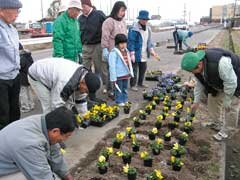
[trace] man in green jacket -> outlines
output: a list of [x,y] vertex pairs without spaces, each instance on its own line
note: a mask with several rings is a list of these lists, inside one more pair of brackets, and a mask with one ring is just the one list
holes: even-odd
[[80,0],[71,0],[69,3],[68,10],[66,11],[57,18],[54,23],[53,30],[53,49],[54,47],[53,57],[63,57],[66,59],[73,60],[71,61],[79,62],[79,56],[82,51],[82,46],[80,38],[80,33],[79,24],[77,18],[81,10],[81,4]]

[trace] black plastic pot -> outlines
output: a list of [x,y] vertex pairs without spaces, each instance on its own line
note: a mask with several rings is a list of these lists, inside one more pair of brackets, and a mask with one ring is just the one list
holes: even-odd
[[176,125],[171,123],[168,123],[168,127],[170,130],[174,130],[176,127]]
[[156,136],[156,135],[152,133],[148,133],[150,134],[148,135],[150,140],[155,140]]
[[130,108],[124,108],[124,112],[125,114],[129,114],[130,112]]
[[174,116],[174,121],[176,122],[180,122],[180,117],[178,116]]
[[156,122],[155,125],[156,128],[159,129],[162,127],[162,123],[160,122]]
[[171,137],[165,137],[164,135],[164,140],[167,141],[171,141]]
[[137,174],[128,174],[128,180],[136,180],[137,176]]
[[140,125],[140,122],[136,121],[134,121],[134,126],[137,127],[135,128],[140,127],[141,123]]
[[108,169],[107,167],[98,167],[99,172],[100,174],[104,174],[107,173]]
[[174,165],[173,164],[172,169],[175,171],[180,171],[181,169],[181,167]]
[[189,134],[193,131],[191,130],[193,129],[189,128],[184,127],[184,132],[187,132],[185,133]]
[[157,105],[158,104],[159,106],[160,102],[160,99],[156,99],[155,101]]
[[126,164],[130,164],[131,162],[131,157],[122,156],[123,163]]
[[145,111],[149,116],[151,114],[151,110],[147,109]]
[[159,155],[161,151],[156,149],[152,149],[153,156],[154,155]]
[[113,148],[118,149],[120,148],[121,144],[121,142],[118,142],[114,141],[113,144]]
[[152,109],[155,110],[156,109],[156,105],[152,105]]
[[132,149],[134,152],[138,152],[140,150],[140,146],[133,146]]
[[180,138],[179,140],[179,144],[183,146],[185,146],[187,142],[187,140],[183,139]]
[[146,159],[148,160],[144,160],[144,166],[147,167],[152,167],[152,165],[153,159]]
[[144,114],[140,114],[139,117],[141,120],[146,120],[146,115]]

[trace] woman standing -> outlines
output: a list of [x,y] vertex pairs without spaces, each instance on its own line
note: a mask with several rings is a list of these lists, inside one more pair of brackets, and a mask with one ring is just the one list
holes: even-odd
[[123,34],[127,35],[127,28],[126,23],[124,19],[127,8],[124,2],[122,1],[117,1],[114,5],[110,15],[104,22],[102,26],[102,34],[101,45],[103,49],[103,61],[105,61],[106,62],[102,68],[102,72],[104,75],[103,83],[105,86],[104,93],[109,92],[109,97],[114,97],[112,90],[111,84],[109,80],[108,67],[108,60],[110,51],[115,47],[115,36],[118,34]]

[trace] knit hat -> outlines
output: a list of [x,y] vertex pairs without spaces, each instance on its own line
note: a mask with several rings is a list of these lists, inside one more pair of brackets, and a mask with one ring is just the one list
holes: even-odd
[[0,8],[5,9],[17,9],[22,8],[22,3],[18,0],[0,0]]
[[198,64],[205,56],[205,51],[201,50],[197,51],[196,53],[192,52],[185,53],[182,59],[181,63],[181,67],[182,69],[187,71],[191,71],[196,68]]
[[68,3],[68,8],[75,8],[82,9],[82,6],[80,0],[70,0],[69,5]]
[[100,78],[95,74],[91,72],[88,72],[85,76],[85,82],[88,88],[89,93],[94,93],[100,88],[101,84]]
[[121,43],[127,43],[127,38],[125,34],[117,34],[115,37],[115,45],[119,45]]
[[92,7],[92,5],[91,0],[81,0],[81,3],[89,6]]
[[191,37],[193,34],[193,32],[189,31],[188,33],[188,37]]

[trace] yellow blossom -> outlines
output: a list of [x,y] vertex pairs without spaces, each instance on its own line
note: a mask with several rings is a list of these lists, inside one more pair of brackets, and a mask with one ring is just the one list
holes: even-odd
[[157,144],[162,144],[163,140],[159,138],[157,138],[156,141]]
[[165,96],[164,101],[168,101],[169,100],[169,96]]
[[105,162],[106,162],[106,158],[105,157],[101,155],[102,156],[99,156],[98,160],[100,163]]
[[120,141],[122,141],[124,139],[125,135],[122,131],[121,133],[117,133],[116,135],[116,139]]
[[173,111],[172,116],[174,116],[175,118],[176,114],[175,111],[174,113]]
[[163,109],[166,111],[170,109],[166,106],[165,105]]
[[190,113],[191,110],[188,106],[186,110],[188,114],[189,113]]
[[127,127],[126,130],[129,134],[130,131],[131,133],[132,127]]
[[120,157],[124,156],[123,155],[123,152],[122,151],[118,151],[117,153],[116,151],[116,155]]
[[183,107],[182,104],[179,104],[174,107],[178,110],[182,108]]
[[186,122],[185,121],[184,126],[189,127],[193,126],[192,125],[192,123],[190,122]]
[[136,139],[136,135],[135,134],[131,134],[131,138],[134,142]]
[[167,137],[171,137],[171,132],[168,132],[165,136]]
[[173,148],[174,150],[178,150],[179,148],[179,144],[177,143],[175,143]]
[[87,111],[84,116],[84,119],[89,119],[90,117],[90,111]]
[[153,128],[152,131],[153,134],[157,134],[158,133],[158,129],[157,128]]
[[149,155],[148,152],[144,151],[140,153],[140,157],[143,159],[147,157]]
[[158,180],[162,180],[163,178],[162,174],[160,170],[156,170],[155,168],[154,172],[156,176],[158,179]]
[[113,153],[113,148],[112,147],[108,147],[106,148],[109,155]]
[[82,123],[82,119],[80,115],[78,115],[80,114],[76,115],[76,119],[78,124],[81,124]]
[[123,172],[127,174],[128,174],[129,166],[127,163],[126,166],[123,166]]
[[186,137],[188,137],[188,134],[185,132],[183,132],[182,135]]
[[171,163],[174,163],[176,159],[175,156],[171,156]]
[[162,115],[158,115],[160,116],[157,116],[157,120],[159,121],[163,120],[163,116]]

